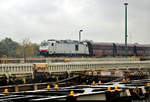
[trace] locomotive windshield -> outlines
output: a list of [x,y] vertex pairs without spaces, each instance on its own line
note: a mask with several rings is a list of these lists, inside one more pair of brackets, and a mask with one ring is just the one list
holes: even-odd
[[48,46],[48,43],[46,42],[41,42],[41,46]]

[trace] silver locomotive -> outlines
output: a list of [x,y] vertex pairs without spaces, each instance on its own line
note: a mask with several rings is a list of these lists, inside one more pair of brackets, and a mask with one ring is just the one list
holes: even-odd
[[68,56],[78,55],[82,55],[84,56],[89,55],[89,50],[87,42],[81,41],[83,42],[81,42],[74,40],[56,40],[50,39],[52,40],[49,40],[41,42],[41,44],[39,50],[40,50],[40,54],[46,56],[54,56],[52,55],[56,56],[59,55],[57,56],[64,55],[62,56],[70,55]]

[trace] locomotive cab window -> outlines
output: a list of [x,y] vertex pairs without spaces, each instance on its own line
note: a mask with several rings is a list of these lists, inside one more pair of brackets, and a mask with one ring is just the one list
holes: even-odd
[[78,51],[79,49],[79,45],[75,45],[75,50]]
[[48,46],[48,43],[46,42],[41,42],[41,46]]

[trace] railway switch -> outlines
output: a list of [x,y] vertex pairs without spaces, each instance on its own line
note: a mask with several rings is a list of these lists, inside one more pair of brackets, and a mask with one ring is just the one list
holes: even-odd
[[107,91],[111,91],[111,87],[109,87],[108,86]]
[[150,87],[150,83],[147,83],[147,86]]
[[118,90],[118,86],[116,86],[115,85],[114,90]]
[[50,85],[47,85],[47,89],[50,90]]
[[126,81],[123,77],[122,82],[126,82]]
[[98,84],[102,84],[101,80],[100,82],[99,80]]
[[54,88],[57,89],[59,88],[57,84],[56,84]]
[[74,96],[74,91],[70,91],[70,96]]
[[94,82],[93,80],[92,85],[95,85],[95,81]]
[[8,93],[8,89],[4,89],[4,93]]

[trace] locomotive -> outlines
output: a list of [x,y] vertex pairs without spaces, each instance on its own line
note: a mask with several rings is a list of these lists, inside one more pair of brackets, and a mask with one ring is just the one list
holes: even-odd
[[[41,44],[39,48],[40,52],[40,55],[47,56],[93,56],[97,57],[108,56],[125,56],[125,48],[124,44],[114,43],[106,43],[98,42],[88,41],[84,41],[80,42],[75,40],[57,40],[52,39],[45,41],[41,42]],[[142,44],[128,44],[128,55],[126,56],[149,56],[150,54],[150,45]]]
[[50,55],[53,56],[61,56],[61,55],[65,56],[69,55],[70,56],[78,55],[85,56],[89,55],[89,50],[88,43],[86,42],[81,42],[70,40],[59,40],[61,41],[51,39],[51,40],[46,41],[42,42],[39,49],[40,49],[40,54],[46,56]]

